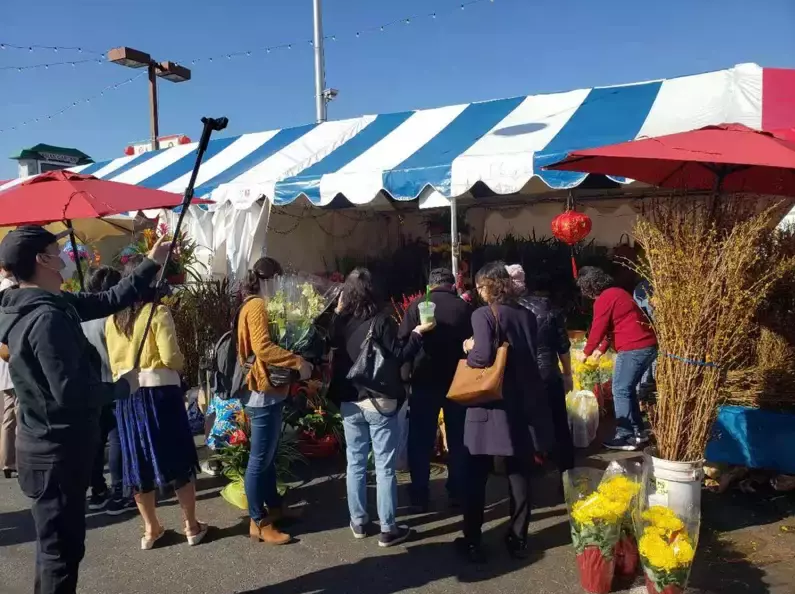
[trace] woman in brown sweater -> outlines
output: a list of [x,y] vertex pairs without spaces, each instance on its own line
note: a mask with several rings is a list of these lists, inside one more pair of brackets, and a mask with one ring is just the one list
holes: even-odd
[[253,355],[255,359],[247,379],[248,390],[242,400],[251,427],[250,454],[244,482],[250,517],[250,535],[252,539],[276,545],[289,543],[292,538],[277,529],[276,524],[287,518],[277,487],[275,461],[281,435],[283,406],[289,387],[276,388],[271,385],[267,370],[269,366],[288,368],[298,370],[302,379],[308,378],[311,372],[311,366],[299,356],[283,349],[271,340],[269,333],[269,324],[264,292],[265,282],[282,273],[282,269],[278,262],[271,258],[260,258],[248,273],[244,286],[245,300],[239,314],[237,336],[238,357],[244,362]]

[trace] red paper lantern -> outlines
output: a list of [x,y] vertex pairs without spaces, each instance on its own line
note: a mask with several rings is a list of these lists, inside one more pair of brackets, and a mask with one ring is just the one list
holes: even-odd
[[567,210],[567,211],[555,217],[551,224],[553,234],[556,238],[570,246],[572,246],[584,239],[590,234],[592,227],[592,220],[586,214],[578,212],[574,210]]
[[[552,221],[551,226],[553,235],[559,240],[572,247],[590,234],[592,227],[592,221],[590,217],[583,213],[570,209],[555,217]],[[572,268],[574,277],[577,278],[577,268],[572,249]]]

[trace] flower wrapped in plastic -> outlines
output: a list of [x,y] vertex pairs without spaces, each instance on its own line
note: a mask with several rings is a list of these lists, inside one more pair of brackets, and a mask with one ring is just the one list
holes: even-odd
[[615,548],[621,536],[621,527],[640,488],[638,483],[618,473],[608,475],[596,469],[577,468],[564,472],[564,485],[571,526],[571,531],[582,587],[591,594],[606,594],[611,591],[615,570]]
[[660,505],[653,505],[639,512],[635,517],[636,532],[639,536],[638,547],[645,576],[647,594],[682,594],[685,590],[694,558],[697,545],[698,531],[698,521],[691,522],[680,516],[671,508]]
[[316,276],[302,275],[281,275],[266,281],[267,309],[271,339],[285,349],[300,355],[305,359],[312,362],[319,362],[324,354],[332,311],[339,292],[339,285]]
[[566,407],[574,446],[578,448],[587,448],[593,442],[597,435],[600,420],[599,403],[594,393],[586,390],[576,390],[566,395]]
[[615,574],[617,578],[631,579],[637,575],[639,564],[639,557],[637,541],[634,532],[632,512],[638,507],[638,496],[641,490],[642,468],[641,464],[637,462],[619,462],[615,461],[610,464],[605,472],[599,490],[609,497],[623,501],[629,498],[626,510],[622,519],[620,536],[615,548]]

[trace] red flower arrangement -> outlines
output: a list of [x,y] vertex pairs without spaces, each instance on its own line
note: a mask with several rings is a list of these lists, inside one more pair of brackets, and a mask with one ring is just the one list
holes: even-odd
[[419,292],[407,296],[404,293],[400,302],[396,302],[393,297],[391,300],[395,313],[393,317],[400,325],[407,310],[412,303],[424,297],[424,292]]

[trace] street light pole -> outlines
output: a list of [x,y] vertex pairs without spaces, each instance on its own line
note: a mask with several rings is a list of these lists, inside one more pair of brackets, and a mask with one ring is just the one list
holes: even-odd
[[150,125],[151,147],[152,151],[159,151],[159,121],[157,91],[157,72],[155,62],[151,62],[148,66],[149,91],[150,107]]
[[327,118],[327,100],[325,90],[325,75],[324,52],[321,0],[313,0],[314,32],[314,39],[313,44],[314,50],[316,101],[316,118],[318,123],[326,122]]
[[189,69],[169,61],[159,62],[154,61],[148,53],[126,47],[119,47],[108,51],[108,61],[130,68],[147,68],[149,84],[150,122],[150,130],[152,150],[159,150],[159,127],[157,85],[157,78],[163,78],[174,83],[184,82],[191,79],[191,73]]

